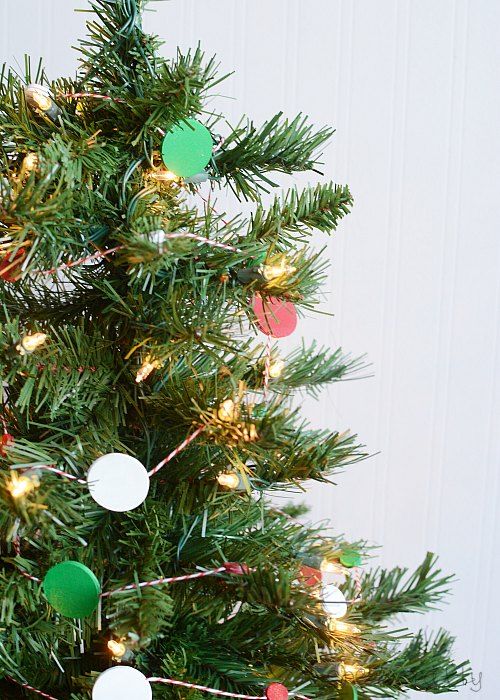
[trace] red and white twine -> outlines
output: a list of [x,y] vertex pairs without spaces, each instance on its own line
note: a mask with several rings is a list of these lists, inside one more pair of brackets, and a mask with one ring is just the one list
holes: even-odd
[[148,472],[148,476],[151,477],[160,471],[162,467],[166,465],[169,462],[202,433],[206,426],[202,426],[198,428],[179,445],[168,455],[151,470]]
[[228,572],[228,567],[223,565],[215,569],[196,573],[172,577],[165,577],[150,581],[130,584],[121,587],[101,594],[101,599],[118,593],[141,588],[146,588],[159,585],[179,582],[203,578],[225,572]]
[[[13,539],[13,545],[16,555],[17,556],[21,556],[20,536],[17,533]],[[33,581],[37,583],[41,583],[41,579],[37,577],[31,575],[25,571],[19,569],[19,573],[26,578]]]
[[126,100],[116,97],[112,97],[107,95],[103,95],[90,92],[70,93],[62,93],[61,91],[60,96],[70,99],[75,99],[90,98],[94,99],[119,102],[120,103],[125,103]]
[[264,375],[263,390],[264,397],[268,396],[267,395],[270,379],[271,357],[271,344],[272,346],[271,336],[267,336],[266,346],[265,353],[265,363],[263,377]]
[[81,258],[75,261],[71,261],[55,268],[49,269],[51,270],[42,271],[38,274],[50,275],[48,274],[55,274],[66,269],[85,264],[93,260],[98,260],[104,258],[108,255],[120,250],[124,247],[120,245],[113,248],[102,251],[98,251],[94,253],[87,256]]
[[[120,250],[123,250],[125,246],[121,245],[110,249],[99,251],[81,258],[74,261],[70,261],[52,269],[38,272],[38,274],[48,275],[55,274],[61,271],[85,264],[91,261],[101,259]],[[165,239],[171,240],[178,239],[187,239],[194,240],[200,243],[205,244],[214,248],[218,248],[233,252],[242,253],[242,250],[232,245],[212,240],[200,235],[187,232],[172,232],[165,235]]]
[[211,693],[212,694],[226,697],[237,698],[241,700],[266,700],[267,695],[261,695],[259,696],[234,693],[204,686],[187,682],[180,681],[167,678],[151,677],[147,679],[150,683],[161,683],[179,686]]
[[51,472],[63,477],[81,484],[87,484],[87,481],[78,477],[68,473],[54,466],[50,465],[36,465],[27,468],[26,471],[40,470],[47,471]]
[[6,678],[27,690],[31,691],[49,700],[59,700],[53,696],[35,688],[27,683],[19,681],[8,675],[6,675]]
[[352,602],[358,602],[363,599],[361,595],[362,589],[362,571],[360,567],[355,567],[350,570],[350,575],[354,582],[356,595],[356,599]]

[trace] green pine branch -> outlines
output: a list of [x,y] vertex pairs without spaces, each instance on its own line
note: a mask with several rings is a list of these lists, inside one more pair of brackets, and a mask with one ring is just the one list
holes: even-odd
[[269,240],[282,249],[308,238],[312,230],[316,229],[329,234],[336,229],[340,220],[349,213],[353,202],[352,197],[347,186],[336,185],[330,182],[308,187],[301,192],[294,188],[288,191],[283,198],[277,196],[268,210],[259,204],[252,216],[248,234],[260,240]]
[[362,580],[362,599],[356,606],[359,613],[363,618],[375,621],[381,621],[395,614],[417,612],[423,612],[435,609],[437,604],[449,593],[454,577],[449,575],[443,575],[441,570],[436,566],[437,558],[434,554],[428,552],[423,562],[413,573],[408,574],[408,569],[399,567],[387,570],[378,568],[369,572]]
[[304,116],[300,114],[290,121],[282,118],[281,112],[258,129],[251,121],[232,129],[222,148],[214,155],[215,171],[218,177],[225,179],[238,196],[258,201],[259,191],[268,191],[277,184],[267,174],[274,172],[292,173],[297,171],[314,170],[318,166],[317,153],[334,132],[328,127],[315,132]]

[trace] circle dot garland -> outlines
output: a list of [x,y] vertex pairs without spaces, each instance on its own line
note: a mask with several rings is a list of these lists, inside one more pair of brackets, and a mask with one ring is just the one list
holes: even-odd
[[71,618],[85,618],[92,614],[98,605],[101,590],[99,582],[93,572],[80,562],[70,560],[54,565],[46,574],[43,580],[42,585],[46,598],[53,608],[63,616]]
[[347,612],[347,603],[344,595],[338,587],[333,584],[328,584],[323,587],[322,596],[324,609],[328,614],[337,619],[344,617]]
[[187,119],[186,121],[175,125],[164,137],[162,145],[162,158],[165,165],[171,172],[180,177],[192,177],[199,174],[209,162],[212,155],[213,143],[211,135],[207,128],[195,119]]
[[260,296],[255,296],[253,302],[253,310],[255,314],[258,327],[266,335],[276,338],[286,337],[294,331],[297,325],[297,313],[293,303],[274,297],[268,297],[264,299]]
[[267,700],[288,700],[288,689],[282,684],[277,682],[273,682],[266,688],[265,693]]
[[340,563],[347,568],[359,567],[362,563],[362,558],[360,554],[355,550],[345,550],[340,556]]
[[99,675],[94,685],[92,692],[92,700],[152,700],[152,692],[151,685],[147,679],[141,672],[134,668],[127,666],[116,666],[108,669]]
[[21,266],[26,254],[23,248],[19,248],[14,255],[10,254],[3,256],[0,260],[0,278],[8,282],[16,282],[18,279],[21,272]]
[[122,453],[110,453],[104,455],[93,462],[87,474],[87,480],[91,496],[97,503],[108,510],[116,512],[123,512],[133,510],[144,502],[149,492],[150,480],[147,471],[142,463],[132,456]]

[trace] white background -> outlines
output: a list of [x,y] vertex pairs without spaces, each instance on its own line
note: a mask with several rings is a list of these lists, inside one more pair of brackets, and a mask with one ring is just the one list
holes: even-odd
[[[324,306],[335,317],[315,317],[300,322],[304,337],[361,354],[367,352],[374,377],[361,382],[349,382],[324,392],[319,403],[306,402],[306,414],[316,426],[354,429],[376,456],[338,477],[339,487],[312,487],[308,496],[315,517],[332,519],[336,530],[383,545],[379,559],[385,564],[415,566],[429,549],[440,553],[442,566],[460,577],[450,604],[421,623],[448,627],[457,637],[457,657],[471,657],[476,679],[482,673],[481,699],[497,699],[499,639],[498,471],[500,458],[499,349],[500,204],[500,4],[495,0],[175,0],[155,5],[157,12],[147,17],[147,26],[167,40],[163,51],[172,56],[178,43],[184,49],[200,41],[209,54],[217,53],[224,71],[237,71],[219,90],[236,100],[217,101],[231,120],[246,112],[259,122],[281,109],[291,116],[302,110],[317,124],[335,124],[337,133],[325,156],[325,176],[350,185],[356,199],[355,209],[328,247],[333,265]],[[1,59],[22,61],[23,52],[45,57],[49,77],[74,73],[77,55],[69,48],[81,33],[85,17],[72,11],[85,0],[3,0],[0,11]],[[460,697],[473,697],[470,686],[461,690]]]

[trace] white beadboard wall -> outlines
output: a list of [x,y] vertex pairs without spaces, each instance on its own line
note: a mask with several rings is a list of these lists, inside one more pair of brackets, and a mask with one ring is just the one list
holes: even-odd
[[[165,37],[165,53],[201,43],[209,54],[217,53],[224,71],[237,71],[220,89],[229,98],[214,101],[233,121],[244,112],[259,122],[279,109],[290,115],[305,111],[317,125],[334,124],[338,130],[325,158],[325,174],[336,181],[349,183],[356,198],[356,208],[327,247],[333,264],[323,309],[336,315],[304,319],[299,327],[305,338],[369,356],[373,378],[342,384],[325,391],[318,403],[307,401],[304,409],[314,425],[355,429],[375,456],[337,477],[338,487],[312,486],[307,497],[315,519],[330,518],[337,530],[381,544],[380,561],[387,565],[416,565],[428,549],[440,553],[443,568],[459,575],[452,600],[442,611],[417,621],[430,626],[446,626],[457,636],[456,655],[472,659],[476,685],[462,688],[460,698],[480,689],[484,700],[497,698],[500,613],[496,584],[500,575],[498,502],[500,449],[499,357],[500,209],[500,3],[493,0],[172,0],[152,5],[157,11],[147,16],[147,27]],[[1,58],[11,63],[26,53],[44,56],[50,77],[73,73],[77,61],[70,47],[81,33],[85,16],[74,12],[86,0],[4,0],[0,8]]]

